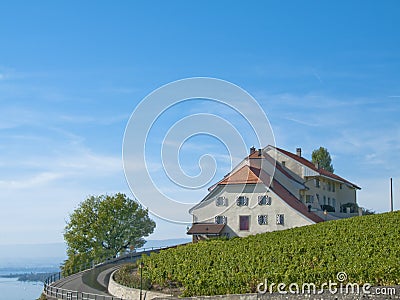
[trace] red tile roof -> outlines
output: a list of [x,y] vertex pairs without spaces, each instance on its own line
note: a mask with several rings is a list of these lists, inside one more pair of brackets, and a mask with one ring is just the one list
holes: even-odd
[[320,168],[319,169],[310,161],[304,158],[297,155],[282,149],[275,147],[274,146],[275,149],[284,154],[313,170],[317,172],[321,175],[324,176],[329,177],[336,180],[341,181],[350,185],[358,189],[362,189],[359,187],[355,184],[350,182],[343,178],[324,169]]
[[308,218],[317,223],[319,222],[323,222],[324,220],[317,215],[312,212],[309,212],[308,209],[305,204],[304,204],[292,194],[282,185],[277,181],[273,179],[273,185],[271,188],[273,192],[274,192],[290,206]]
[[275,179],[273,179],[273,183],[271,187],[270,184],[271,177],[265,171],[255,167],[250,167],[246,165],[230,175],[217,184],[223,185],[232,184],[250,184],[263,183],[276,194],[291,207],[299,212],[308,218],[317,223],[323,221],[323,219],[313,213],[308,211],[308,208],[298,199],[292,194],[282,185]]
[[250,166],[252,166],[256,168],[261,168],[261,162],[258,162],[262,159],[265,159],[269,161],[277,169],[287,177],[303,185],[303,183],[299,181],[295,178],[286,170],[278,163],[276,163],[275,159],[269,155],[264,153],[260,156],[258,156],[258,150],[257,152],[250,155],[248,157],[250,164]]
[[188,234],[205,234],[216,235],[221,233],[225,226],[225,224],[204,223],[203,223],[194,223],[187,233]]
[[226,177],[221,181],[217,184],[225,185],[230,184],[251,184],[262,183],[262,181],[251,170],[249,166],[246,165],[241,168],[235,172],[231,174]]

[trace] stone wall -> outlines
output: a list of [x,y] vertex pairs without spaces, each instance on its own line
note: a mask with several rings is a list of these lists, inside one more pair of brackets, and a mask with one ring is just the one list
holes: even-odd
[[[376,294],[376,288],[372,288],[370,294],[357,293],[342,294],[338,293],[334,294],[327,292],[317,295],[302,294],[298,295],[288,294],[271,293],[261,294],[241,294],[227,295],[205,296],[200,296],[184,298],[170,297],[157,297],[153,300],[169,300],[173,299],[186,300],[259,300],[274,300],[293,299],[298,300],[302,299],[323,300],[351,300],[355,299],[370,300],[381,300],[396,299],[400,299],[400,287],[398,286],[396,287],[388,287],[392,288],[392,292],[395,291],[391,295],[387,294]],[[385,291],[388,293],[388,290]]]
[[[115,271],[111,274],[108,288],[108,292],[112,295],[119,298],[128,299],[140,299],[140,289],[129,288],[121,285],[114,281],[114,275],[116,271]],[[168,297],[168,295],[160,293],[149,291],[144,290],[143,289],[142,294],[143,299],[149,300],[154,299],[157,297]]]

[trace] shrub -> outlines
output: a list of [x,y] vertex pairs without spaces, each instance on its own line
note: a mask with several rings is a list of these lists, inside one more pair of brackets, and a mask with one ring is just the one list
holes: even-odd
[[335,212],[335,208],[333,206],[329,205],[321,205],[321,209],[324,210],[326,210],[328,212]]
[[[126,264],[115,273],[114,278],[115,281],[120,284],[131,288],[140,288],[141,279],[140,276],[140,271],[137,266],[136,264]],[[145,290],[149,290],[151,287],[151,283],[149,279],[147,277],[143,276],[142,283],[142,288]]]

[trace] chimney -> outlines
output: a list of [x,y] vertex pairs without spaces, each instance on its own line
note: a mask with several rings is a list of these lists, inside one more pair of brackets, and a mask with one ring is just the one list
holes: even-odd
[[261,156],[262,154],[262,150],[260,147],[258,150],[258,156]]
[[253,145],[250,149],[250,155],[255,153],[256,151],[256,149]]
[[301,148],[296,148],[296,152],[297,156],[301,157],[302,156],[302,152]]

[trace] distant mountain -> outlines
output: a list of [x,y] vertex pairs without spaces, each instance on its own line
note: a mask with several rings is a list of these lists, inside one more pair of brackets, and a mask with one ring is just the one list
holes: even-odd
[[13,268],[15,267],[19,268],[23,267],[27,268],[48,267],[52,268],[57,267],[66,259],[66,245],[63,243],[51,243],[47,244],[29,244],[7,245],[0,245],[0,268]]
[[189,238],[181,238],[177,239],[173,239],[157,240],[147,240],[147,241],[143,247],[147,248],[152,247],[161,247],[172,246],[186,243],[191,242],[191,239]]
[[[51,243],[47,244],[36,244],[14,245],[0,245],[0,269],[9,268],[25,268],[29,269],[36,268],[52,268],[50,269],[58,268],[62,262],[66,259],[66,247],[65,243]],[[152,240],[148,240],[143,247],[149,248],[152,247],[163,247],[186,243],[192,240],[185,238],[180,238],[178,239]]]

